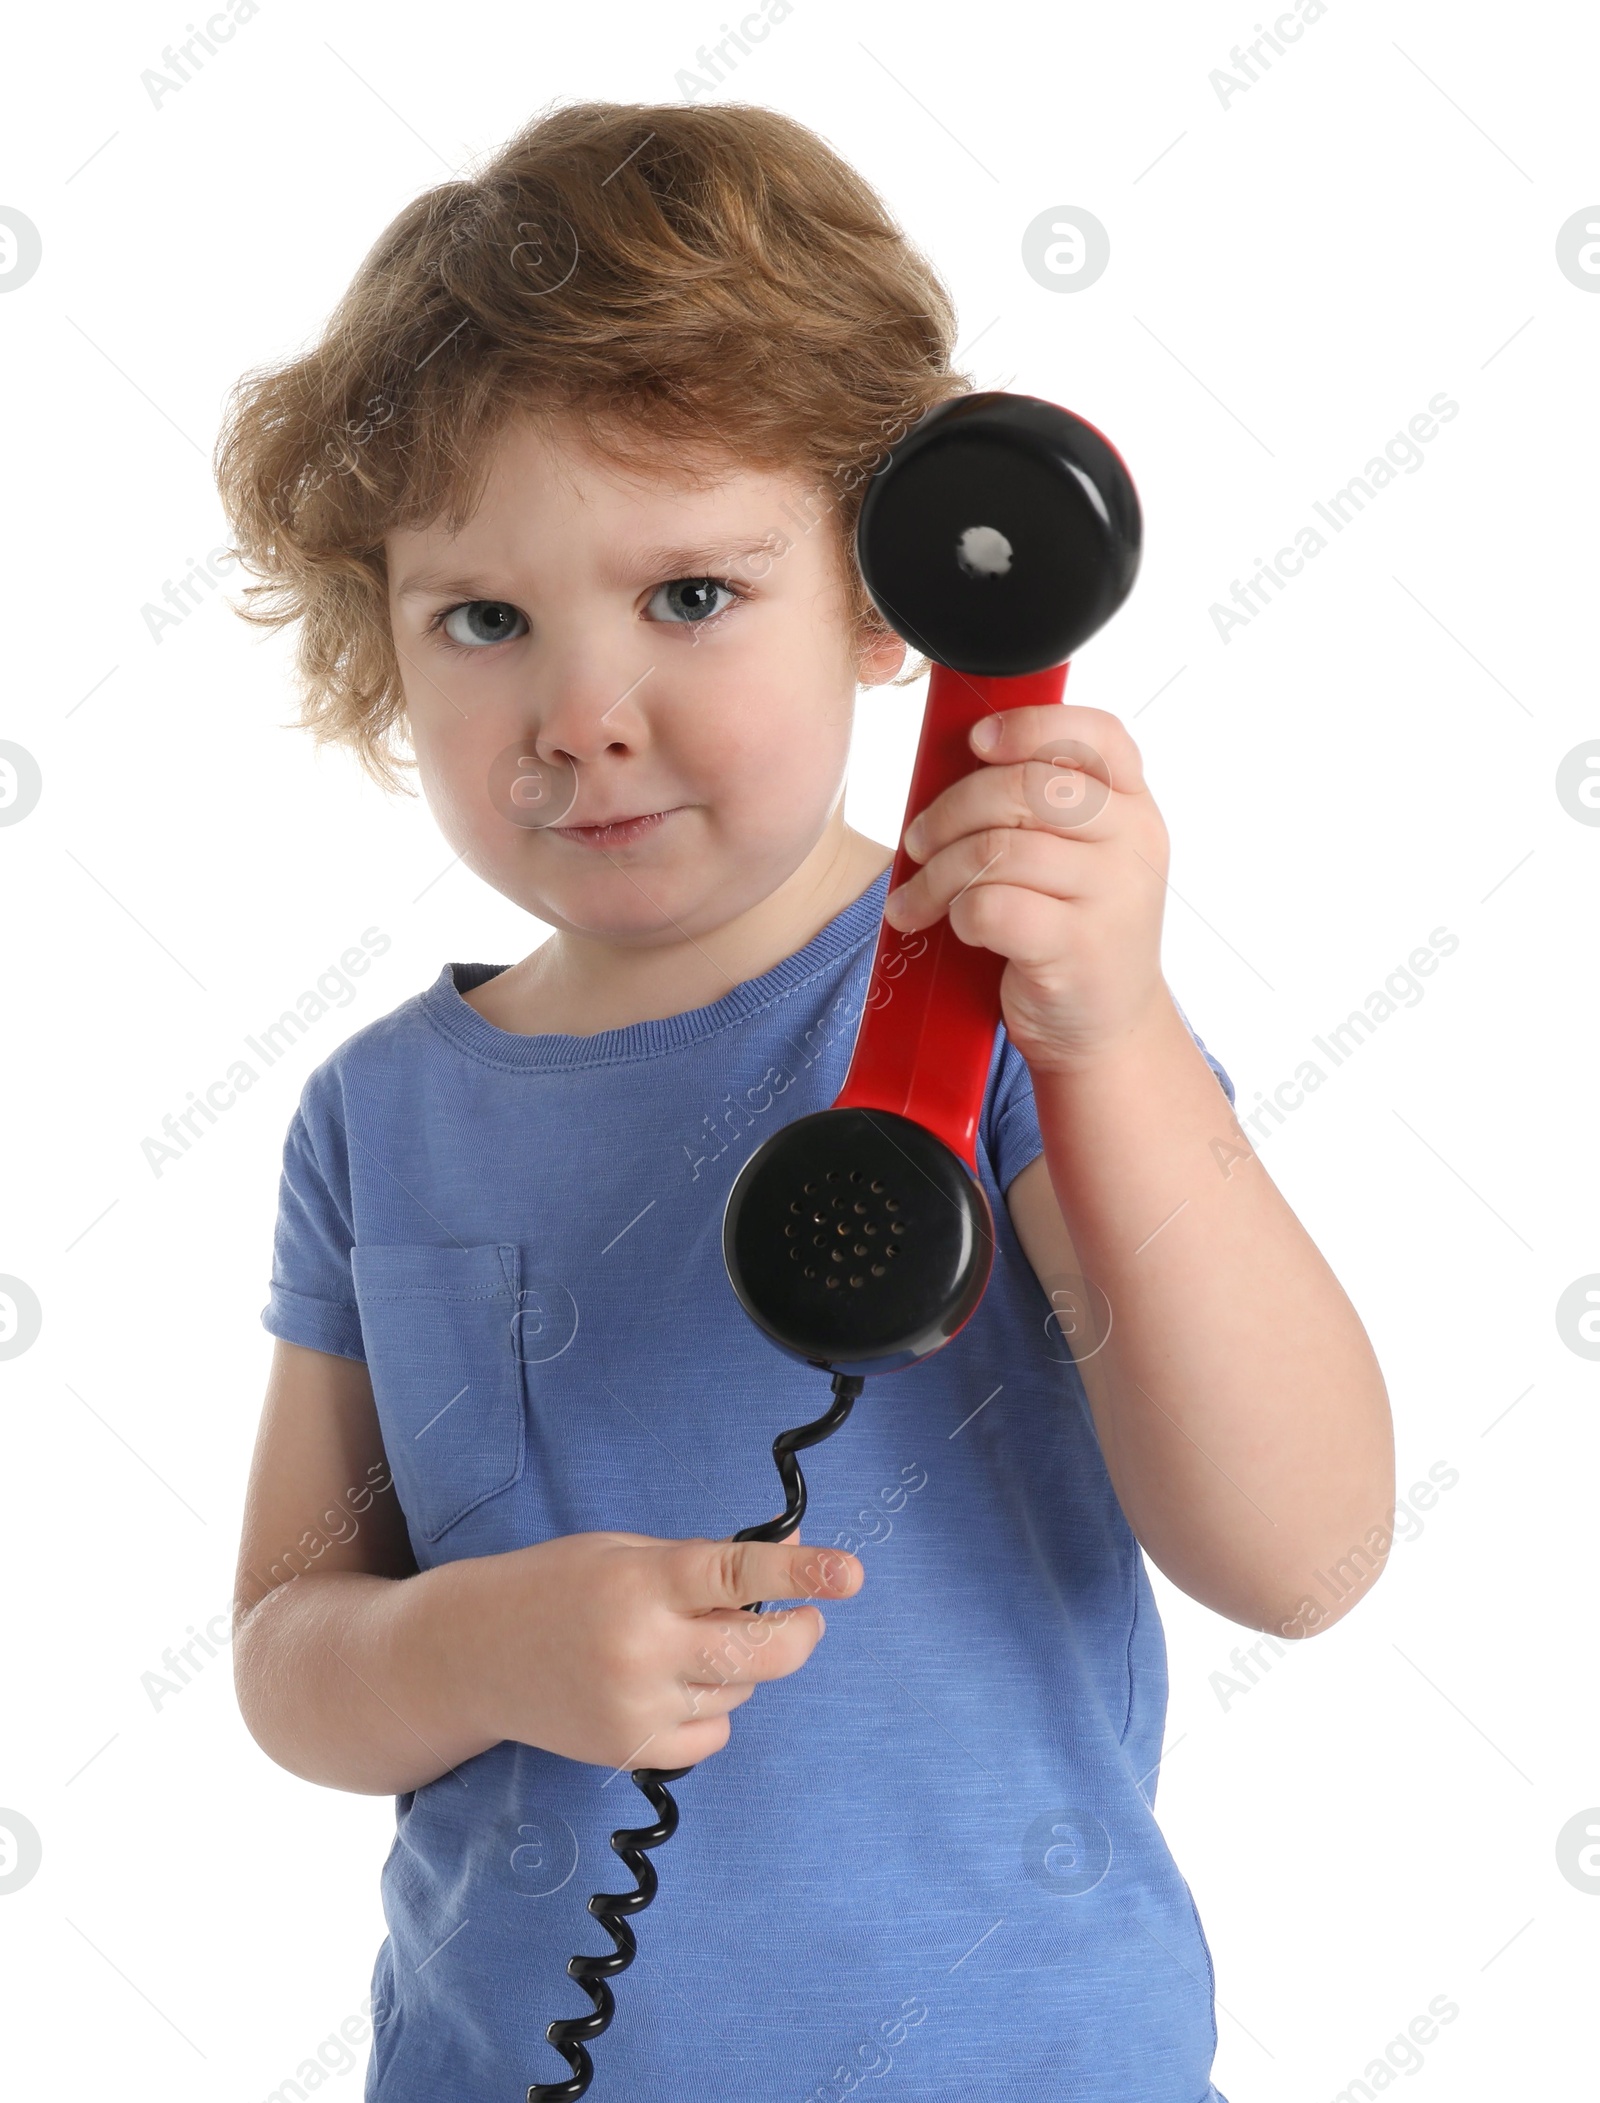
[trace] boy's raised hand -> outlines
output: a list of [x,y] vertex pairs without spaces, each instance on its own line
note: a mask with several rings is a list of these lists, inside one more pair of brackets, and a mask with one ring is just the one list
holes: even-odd
[[1160,967],[1160,935],[1168,855],[1167,830],[1143,777],[1138,747],[1120,720],[1102,710],[1057,704],[998,711],[979,719],[968,740],[981,765],[936,797],[907,830],[905,845],[921,868],[886,901],[885,918],[906,933],[930,926],[947,913],[958,940],[993,950],[1009,960],[1000,985],[1006,1032],[1035,1072],[1090,1064],[1168,998]]
[[469,1610],[457,1620],[461,1648],[449,1665],[456,1700],[484,1733],[616,1769],[691,1766],[725,1746],[730,1734],[729,1713],[766,1680],[787,1676],[806,1662],[823,1635],[823,1615],[812,1604],[753,1615],[739,1610],[753,1600],[846,1598],[859,1589],[865,1573],[854,1555],[802,1545],[794,1533],[776,1544],[704,1539],[670,1540],[622,1532],[587,1532],[452,1566],[470,1586]]

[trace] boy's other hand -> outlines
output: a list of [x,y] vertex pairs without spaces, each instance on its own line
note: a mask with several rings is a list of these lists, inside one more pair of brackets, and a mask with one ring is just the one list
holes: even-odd
[[903,933],[931,926],[947,913],[956,938],[1006,957],[1000,998],[1007,1032],[1035,1074],[1096,1063],[1142,1025],[1172,1012],[1160,965],[1161,926],[1169,848],[1166,827],[1144,778],[1139,748],[1120,720],[1098,709],[1051,703],[986,714],[973,728],[968,745],[981,763],[931,801],[905,833],[905,850],[920,867],[886,900],[885,919]]
[[766,1680],[789,1675],[806,1662],[824,1633],[824,1615],[812,1604],[753,1614],[740,1609],[757,1600],[847,1598],[859,1590],[865,1571],[852,1554],[800,1544],[795,1532],[776,1544],[705,1539],[669,1540],[622,1532],[589,1532],[451,1565],[466,1589],[465,1613],[453,1618],[454,1655],[445,1663],[457,1699],[484,1732],[618,1770],[691,1766],[725,1746],[730,1734],[729,1712]]

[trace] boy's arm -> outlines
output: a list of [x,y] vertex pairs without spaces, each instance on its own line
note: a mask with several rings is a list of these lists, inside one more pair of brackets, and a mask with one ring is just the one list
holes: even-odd
[[234,1676],[239,1705],[254,1738],[277,1763],[309,1780],[358,1793],[394,1794],[424,1785],[494,1742],[463,1723],[460,1704],[448,1695],[449,1630],[462,1612],[470,1565],[449,1565],[419,1575],[386,1461],[367,1368],[363,1363],[279,1340],[276,1345],[247,1494],[235,1592]]
[[1079,1271],[1110,1301],[1109,1337],[1081,1366],[1104,1457],[1131,1527],[1154,1559],[1184,1591],[1242,1623],[1303,1636],[1338,1618],[1384,1563],[1393,1515],[1392,1437],[1385,1386],[1360,1320],[1317,1250],[1253,1153],[1161,977],[1160,948],[1169,841],[1132,737],[1113,715],[1058,703],[998,710],[981,718],[969,735],[979,766],[939,794],[906,830],[903,846],[921,868],[886,898],[885,920],[908,934],[946,915],[957,939],[1004,956],[1000,1004],[1009,1037],[1030,1068],[1045,1156],[1011,1181],[1012,1217],[1042,1281]]
[[1383,1567],[1394,1511],[1393,1436],[1384,1381],[1362,1324],[1333,1273],[1252,1150],[1215,1076],[1165,991],[1145,1018],[1102,1058],[1076,1070],[1033,1073],[1043,1153],[1012,1180],[1006,1201],[1019,1239],[1047,1292],[1065,1276],[1089,1280],[1110,1302],[1110,1334],[1079,1366],[1107,1467],[1130,1526],[1151,1557],[1180,1589],[1233,1620],[1291,1637],[1314,1633],[1345,1613]]

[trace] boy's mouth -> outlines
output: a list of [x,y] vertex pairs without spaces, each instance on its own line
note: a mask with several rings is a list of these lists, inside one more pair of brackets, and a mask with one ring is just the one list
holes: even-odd
[[553,832],[576,843],[595,848],[611,848],[631,844],[645,837],[659,826],[673,810],[666,810],[584,825],[562,825],[548,828]]

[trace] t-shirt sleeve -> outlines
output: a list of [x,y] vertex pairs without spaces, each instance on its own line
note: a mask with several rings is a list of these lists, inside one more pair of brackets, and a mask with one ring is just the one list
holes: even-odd
[[997,1032],[996,1047],[984,1112],[980,1121],[980,1138],[1002,1197],[1016,1175],[1042,1151],[1031,1072],[1002,1024]]
[[263,1325],[278,1338],[343,1357],[365,1360],[350,1254],[354,1238],[346,1136],[320,1070],[308,1079],[286,1137],[283,1153],[268,1302],[260,1314]]
[[[1043,1151],[1031,1073],[1002,1025],[997,1033],[996,1051],[980,1133],[998,1186],[1003,1196],[1016,1175]],[[1215,1075],[1231,1106],[1235,1100],[1234,1084],[1223,1066],[1201,1039],[1176,999],[1174,1007]]]

